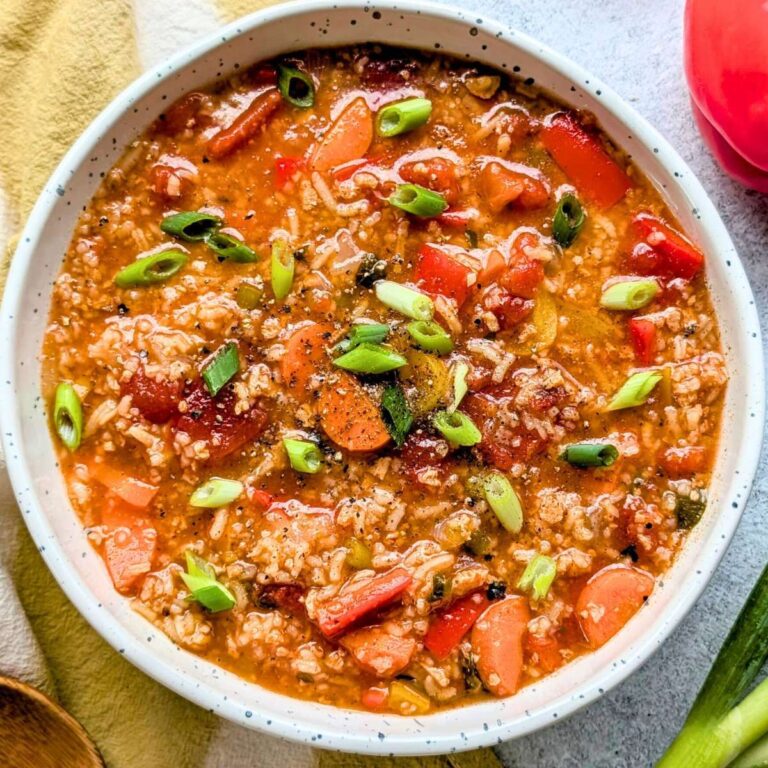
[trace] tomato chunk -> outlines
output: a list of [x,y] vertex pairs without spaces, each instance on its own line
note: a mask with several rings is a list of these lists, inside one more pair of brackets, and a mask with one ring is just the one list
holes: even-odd
[[416,649],[416,641],[409,637],[402,637],[389,633],[382,626],[360,628],[347,634],[340,640],[340,644],[350,653],[357,664],[365,671],[380,678],[386,678],[393,677],[401,672],[408,666]]
[[211,397],[202,380],[198,378],[187,387],[183,397],[186,410],[178,419],[175,426],[176,431],[185,433],[194,441],[206,441],[210,460],[218,461],[238,450],[261,435],[267,424],[267,414],[258,402],[245,412],[237,413],[235,409],[237,398],[231,386],[225,386],[215,398]]
[[444,473],[444,463],[450,451],[450,446],[446,440],[432,435],[422,429],[415,429],[409,435],[401,450],[401,456],[404,472],[409,479],[417,483],[422,483],[422,473],[435,468],[441,478]]
[[686,446],[684,447],[670,447],[663,450],[660,454],[658,459],[665,472],[672,477],[679,477],[691,475],[704,471],[707,466],[707,450],[702,446]]
[[401,597],[412,581],[412,575],[403,567],[396,567],[389,571],[376,575],[366,580],[355,583],[353,587],[342,592],[319,607],[316,613],[316,621],[322,633],[329,639],[343,632],[360,619],[392,603]]
[[121,395],[131,395],[131,405],[139,410],[142,416],[152,423],[157,424],[165,423],[178,414],[178,404],[181,398],[181,382],[171,381],[167,379],[158,379],[148,376],[143,365],[140,365],[130,379],[121,385]]
[[582,194],[602,208],[609,208],[621,200],[632,186],[632,182],[624,171],[610,156],[595,137],[586,132],[571,115],[561,112],[550,117],[541,133],[543,144],[558,164]]
[[455,204],[459,198],[461,189],[456,165],[451,161],[441,157],[436,157],[405,164],[399,170],[400,177],[407,182],[418,184],[441,194],[450,205]]
[[642,606],[653,590],[655,582],[652,576],[641,570],[622,565],[611,565],[593,575],[581,592],[576,603],[576,611],[583,633],[593,648],[600,647],[616,634]]
[[442,295],[455,300],[460,308],[469,294],[470,287],[468,281],[472,270],[434,246],[428,245],[421,245],[418,254],[419,259],[414,275],[414,281],[424,290],[429,293]]
[[547,204],[550,194],[549,186],[540,178],[538,173],[535,169],[522,166],[513,169],[498,162],[490,162],[485,165],[480,173],[479,188],[493,214],[497,214],[512,203],[515,207],[527,210],[540,208]]
[[655,357],[657,330],[655,324],[650,320],[640,317],[634,317],[629,320],[628,326],[636,358],[639,363],[643,365],[650,365]]
[[630,230],[634,240],[634,246],[630,250],[627,257],[628,266],[636,273],[647,275],[656,275],[668,278],[681,278],[689,281],[700,272],[704,264],[704,255],[698,248],[659,218],[646,211],[642,211],[634,216]]
[[437,614],[431,622],[423,641],[426,648],[439,660],[444,660],[459,644],[475,623],[478,618],[489,605],[489,601],[484,592],[478,591],[469,594],[455,601]]
[[276,187],[280,189],[285,189],[293,180],[297,173],[305,168],[305,162],[303,158],[299,157],[280,156],[275,158],[275,179]]
[[530,258],[527,254],[528,249],[534,249],[540,246],[540,238],[533,233],[523,232],[513,242],[510,254],[510,264],[499,280],[499,284],[513,295],[528,299],[534,299],[545,276],[542,262],[538,259]]

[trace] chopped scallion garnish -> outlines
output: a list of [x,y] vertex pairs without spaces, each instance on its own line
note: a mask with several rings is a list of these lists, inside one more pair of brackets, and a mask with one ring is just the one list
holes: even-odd
[[400,184],[387,200],[392,205],[406,212],[421,218],[430,218],[438,216],[445,211],[448,206],[446,199],[441,194],[416,184]]
[[335,346],[334,351],[348,352],[363,343],[379,344],[385,340],[390,330],[390,326],[386,324],[372,323],[357,323],[351,327],[346,338],[342,340]]
[[593,443],[586,442],[567,445],[559,457],[577,468],[600,467],[610,467],[619,456],[619,451],[615,446],[609,443]]
[[459,362],[455,364],[453,371],[453,399],[451,405],[446,409],[450,412],[455,412],[468,391],[467,376],[469,372],[469,365],[464,362]]
[[376,117],[376,132],[383,137],[391,137],[408,132],[425,124],[429,119],[432,109],[432,103],[429,99],[421,98],[412,98],[396,103],[386,105],[379,110]]
[[366,374],[379,374],[399,368],[407,364],[407,359],[392,349],[379,344],[374,344],[367,342],[362,342],[357,346],[334,360],[334,365],[349,371]]
[[485,499],[503,527],[510,533],[517,534],[522,530],[524,519],[522,505],[516,492],[507,477],[499,472],[491,472],[483,477],[482,488]]
[[276,299],[281,300],[285,298],[291,291],[293,284],[295,268],[295,256],[290,250],[288,243],[284,240],[279,238],[272,243],[271,258],[271,281],[272,289]]
[[192,242],[204,240],[209,233],[219,228],[223,223],[220,217],[210,214],[199,212],[192,211],[173,214],[164,218],[160,225],[161,231],[183,240]]
[[192,598],[198,602],[211,612],[218,612],[231,609],[235,604],[235,599],[231,592],[222,584],[216,580],[214,571],[211,565],[188,549],[185,554],[187,569],[187,573],[182,573],[181,577],[190,591]]
[[169,279],[179,271],[185,264],[188,258],[186,254],[178,250],[166,250],[141,258],[126,266],[115,275],[114,282],[119,288],[129,288],[145,286],[160,283]]
[[518,588],[525,591],[531,591],[534,600],[538,601],[546,597],[557,573],[557,567],[553,558],[543,555],[535,555],[531,561],[529,562],[517,584]]
[[634,374],[627,380],[613,397],[606,410],[613,411],[643,405],[646,401],[655,387],[663,377],[662,372],[655,371],[642,371]]
[[207,389],[214,398],[219,392],[239,370],[240,366],[238,348],[236,342],[229,342],[218,349],[214,356],[203,369],[201,374]]
[[241,241],[232,236],[222,232],[212,231],[207,234],[205,238],[206,245],[222,260],[227,260],[238,263],[251,263],[258,260],[258,256],[255,251]]
[[553,219],[552,230],[554,238],[563,248],[570,246],[577,238],[584,224],[586,218],[582,205],[574,195],[567,193],[560,199]]
[[280,64],[278,68],[278,88],[283,99],[294,106],[305,109],[314,106],[315,90],[311,77],[305,73],[295,68]]
[[236,480],[214,477],[205,482],[196,489],[190,497],[189,504],[194,507],[205,508],[216,508],[224,506],[236,500],[242,493],[244,489],[243,483]]
[[69,451],[75,451],[79,446],[81,441],[83,428],[83,416],[80,398],[70,382],[61,382],[57,387],[55,394],[53,418],[56,431],[60,439]]
[[482,436],[479,430],[467,414],[457,411],[452,412],[440,411],[433,418],[433,423],[440,433],[451,443],[461,446],[474,446],[482,440]]
[[430,297],[416,290],[396,282],[387,280],[381,280],[375,283],[376,296],[380,301],[392,309],[412,319],[428,321],[432,319],[434,312],[434,304]]
[[285,438],[283,442],[291,467],[296,471],[309,474],[314,474],[318,472],[322,465],[322,453],[315,443],[305,440]]
[[453,342],[449,334],[437,323],[433,321],[415,320],[407,324],[407,330],[417,345],[426,350],[436,352],[439,354],[448,354],[453,348]]
[[650,303],[660,291],[658,281],[651,279],[643,279],[641,280],[631,280],[614,283],[603,291],[600,301],[602,307],[613,310],[636,310],[644,307]]

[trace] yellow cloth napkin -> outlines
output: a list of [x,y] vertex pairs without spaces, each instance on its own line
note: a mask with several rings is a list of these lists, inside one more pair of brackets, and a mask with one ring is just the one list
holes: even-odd
[[[16,509],[0,509],[0,522],[6,535],[16,539],[5,564],[46,662],[53,695],[86,727],[110,766],[114,768],[208,766],[295,766],[296,748],[270,740],[270,749],[254,749],[258,736],[230,726],[226,737],[250,746],[240,762],[237,750],[223,750],[217,740],[223,722],[152,681],[121,658],[86,624],[56,585],[22,525]],[[0,197],[5,203],[6,217],[17,227],[29,211],[43,183],[62,154],[99,110],[140,71],[133,3],[126,0],[3,0],[0,10],[0,133],[4,145],[0,157]],[[440,758],[418,759],[376,759],[317,752],[317,759],[322,768],[409,768],[480,768],[500,765],[490,750]],[[249,0],[210,0],[210,11],[222,23],[270,3]],[[0,291],[7,271],[10,255],[0,260]],[[0,253],[10,252],[10,239]]]

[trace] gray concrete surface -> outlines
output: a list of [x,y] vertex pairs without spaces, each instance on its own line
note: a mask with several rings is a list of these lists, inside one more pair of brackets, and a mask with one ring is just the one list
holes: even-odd
[[[593,4],[572,0],[514,0],[474,0],[459,4],[520,29],[560,51],[608,83],[664,134],[695,172],[720,211],[743,260],[757,298],[764,336],[768,322],[768,198],[746,191],[726,178],[704,148],[692,120],[682,68],[682,0],[602,0]],[[679,629],[642,669],[595,704],[548,729],[500,747],[499,753],[508,768],[643,768],[653,765],[679,728],[727,632],[766,560],[768,515],[765,508],[768,487],[766,450],[745,516],[731,546],[708,589]]]

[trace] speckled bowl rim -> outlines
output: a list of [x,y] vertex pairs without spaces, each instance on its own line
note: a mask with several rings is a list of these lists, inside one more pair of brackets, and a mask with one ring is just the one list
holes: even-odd
[[[266,8],[213,32],[207,38],[145,73],[106,107],[70,149],[46,185],[27,222],[10,269],[0,319],[0,357],[10,369],[0,382],[4,449],[11,479],[26,525],[52,573],[81,614],[116,649],[140,669],[178,694],[239,724],[294,741],[345,751],[378,754],[433,754],[487,746],[537,730],[573,712],[602,695],[638,668],[672,632],[703,591],[736,529],[755,474],[760,451],[764,413],[763,353],[758,318],[751,289],[727,231],[702,186],[668,143],[610,89],[580,67],[524,34],[459,8],[409,0],[371,3],[343,0],[332,5],[321,0],[304,0]],[[676,190],[690,205],[700,233],[706,237],[717,274],[726,283],[733,338],[749,362],[749,385],[732,416],[743,420],[737,477],[725,479],[727,490],[694,569],[687,571],[677,601],[669,603],[660,616],[646,614],[648,625],[626,648],[615,639],[589,657],[598,660],[577,669],[580,659],[549,678],[574,679],[571,687],[538,708],[522,711],[516,704],[528,690],[510,699],[479,703],[418,718],[401,718],[319,705],[270,692],[201,660],[182,651],[174,657],[161,651],[164,636],[150,630],[131,632],[97,601],[94,588],[85,582],[55,536],[35,485],[48,468],[32,466],[21,441],[21,412],[31,398],[18,391],[17,342],[30,297],[24,295],[25,281],[42,249],[38,235],[63,198],[74,169],[87,163],[92,151],[136,101],[204,55],[265,24],[294,20],[309,11],[321,19],[330,9],[335,13],[369,14],[375,19],[427,17],[439,28],[441,22],[460,23],[471,36],[504,41],[553,72],[586,90],[625,128],[630,129],[634,143],[654,152]],[[139,635],[148,631],[157,642],[151,647]],[[258,710],[243,700],[249,697],[259,701]],[[592,669],[582,681],[577,670]],[[322,44],[338,45],[330,35]],[[230,695],[222,695],[221,685],[229,686]],[[39,410],[39,395],[31,408]],[[201,84],[214,78],[200,76]],[[735,377],[744,385],[742,372]]]

